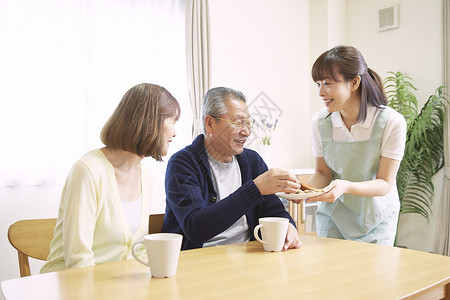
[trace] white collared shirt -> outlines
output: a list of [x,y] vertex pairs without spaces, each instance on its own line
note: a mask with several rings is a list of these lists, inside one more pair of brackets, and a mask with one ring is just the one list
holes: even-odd
[[[385,129],[382,136],[381,155],[384,157],[397,160],[401,160],[404,153],[406,138],[406,121],[402,115],[390,107],[386,107],[385,109],[390,111],[389,119],[387,121]],[[362,123],[358,123],[352,126],[350,131],[348,130],[343,121],[339,111],[332,113],[330,117],[332,125],[333,141],[340,142],[353,142],[369,140],[371,136],[372,130],[375,122],[374,121],[380,109],[373,106],[369,106],[367,112],[366,120]],[[321,137],[318,120],[320,111],[313,115],[312,120],[311,135],[312,141],[313,155],[316,157],[323,157]]]

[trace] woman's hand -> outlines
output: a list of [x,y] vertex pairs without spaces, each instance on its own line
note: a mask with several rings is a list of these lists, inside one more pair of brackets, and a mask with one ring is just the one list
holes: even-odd
[[323,189],[325,193],[324,194],[309,198],[305,201],[309,202],[316,201],[328,202],[332,203],[336,201],[341,195],[345,193],[349,190],[351,186],[351,182],[344,180],[343,180],[338,179],[333,181],[327,186]]
[[[320,201],[325,202],[334,202],[343,194],[347,192],[351,184],[349,181],[343,180],[338,180],[340,179],[332,181],[327,187],[323,188],[324,193],[323,194],[305,199],[306,202]],[[294,203],[299,204],[303,201],[305,200],[301,199],[289,199]]]

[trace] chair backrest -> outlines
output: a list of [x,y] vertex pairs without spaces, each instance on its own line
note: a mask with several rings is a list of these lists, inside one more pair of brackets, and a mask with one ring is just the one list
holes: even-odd
[[50,251],[50,243],[53,238],[55,226],[56,226],[56,218],[50,219],[40,219],[24,220],[18,221],[11,225],[8,230],[8,238],[11,244],[18,252],[20,275],[22,277],[31,275],[28,257],[46,261]]
[[164,214],[151,214],[149,217],[149,233],[160,233],[162,228],[164,218]]
[[[288,210],[291,216],[294,220],[295,221],[297,226],[297,230],[299,234],[314,235],[316,235],[316,232],[306,232],[305,223],[305,205],[304,201],[298,204],[294,203],[291,201],[289,201],[289,206]],[[303,174],[301,175],[297,175],[301,180],[306,182],[312,174]]]

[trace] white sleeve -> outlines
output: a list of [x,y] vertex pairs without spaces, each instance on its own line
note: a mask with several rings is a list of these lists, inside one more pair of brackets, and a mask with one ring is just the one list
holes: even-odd
[[318,121],[319,117],[319,113],[315,113],[312,118],[311,125],[311,139],[313,156],[318,157],[323,157],[323,152],[321,140],[321,136],[319,128],[319,123]]
[[402,160],[404,154],[406,139],[406,132],[407,130],[405,118],[399,113],[392,109],[389,120],[388,120],[382,137],[381,154],[384,157],[397,160]]

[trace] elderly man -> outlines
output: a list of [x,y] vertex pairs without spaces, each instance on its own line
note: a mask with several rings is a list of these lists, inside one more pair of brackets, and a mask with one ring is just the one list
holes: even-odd
[[276,216],[288,218],[290,222],[283,249],[296,248],[301,246],[293,220],[287,212],[279,198],[272,194],[276,192],[293,192],[301,186],[294,175],[279,169],[268,169],[261,157],[254,151],[244,148],[244,144],[251,133],[251,129],[254,121],[250,119],[244,94],[229,88],[220,87],[209,90],[203,100],[202,114],[204,135],[200,135],[189,145],[172,156],[168,163],[165,180],[166,194],[166,210],[162,231],[183,234],[183,249],[189,249],[254,240],[253,231],[260,217]]

